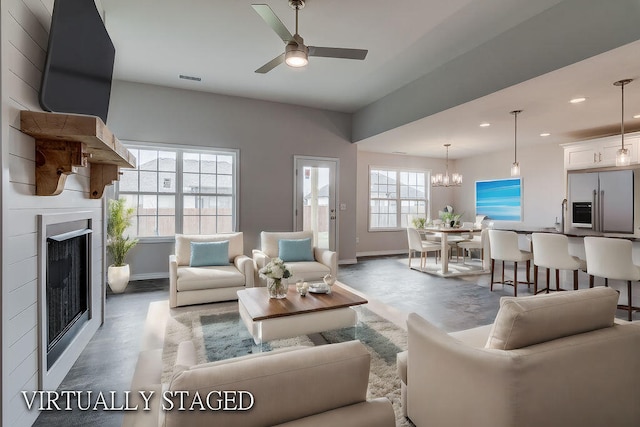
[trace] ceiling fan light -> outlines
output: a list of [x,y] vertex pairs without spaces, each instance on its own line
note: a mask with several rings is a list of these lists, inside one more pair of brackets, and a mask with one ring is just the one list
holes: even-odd
[[285,62],[288,66],[296,68],[303,67],[308,64],[308,51],[307,47],[303,45],[299,45],[295,43],[289,43],[286,48],[285,58]]

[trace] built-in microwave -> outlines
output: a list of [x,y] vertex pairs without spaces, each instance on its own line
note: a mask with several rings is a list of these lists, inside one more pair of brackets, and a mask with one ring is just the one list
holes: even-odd
[[593,228],[593,217],[592,202],[572,202],[572,227],[583,228]]

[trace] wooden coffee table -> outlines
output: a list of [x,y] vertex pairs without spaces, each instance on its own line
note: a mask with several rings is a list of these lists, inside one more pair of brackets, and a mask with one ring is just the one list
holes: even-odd
[[266,341],[303,335],[354,326],[357,324],[357,313],[351,307],[368,303],[367,300],[347,290],[337,282],[333,285],[331,294],[321,294],[309,293],[304,297],[298,294],[293,284],[289,286],[287,298],[281,299],[269,299],[266,287],[249,288],[238,291],[239,309],[240,315],[256,344],[261,344]]

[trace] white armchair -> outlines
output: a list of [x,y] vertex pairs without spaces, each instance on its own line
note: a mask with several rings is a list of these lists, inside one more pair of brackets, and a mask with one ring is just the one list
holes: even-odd
[[[290,261],[284,260],[292,275],[289,282],[301,279],[308,281],[320,281],[326,274],[330,274],[336,277],[337,273],[337,256],[336,252],[315,247],[312,247],[313,260],[303,261]],[[254,249],[252,253],[256,269],[256,276],[255,281],[265,287],[266,282],[258,276],[258,270],[270,262],[272,258],[280,257],[279,244],[280,240],[286,240],[313,239],[313,235],[312,231],[281,232],[263,232],[261,234],[261,249]]]
[[[170,256],[169,260],[170,272],[170,308],[179,306],[237,299],[237,291],[246,287],[254,287],[254,269],[252,259],[243,254],[243,232],[208,235],[176,235],[175,254]],[[222,265],[207,265],[191,266],[190,261],[192,260],[191,243],[216,242],[223,242],[228,240],[228,264]]]

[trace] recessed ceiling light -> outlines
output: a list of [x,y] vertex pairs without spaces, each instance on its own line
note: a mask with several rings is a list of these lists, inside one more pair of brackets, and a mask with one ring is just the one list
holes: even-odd
[[398,151],[393,151],[392,154],[397,154],[406,155],[407,153],[408,152]]
[[486,123],[482,123],[478,126],[483,127],[488,127],[492,124],[488,123],[484,122]]
[[636,114],[638,115],[634,115],[633,118],[635,119],[639,119],[640,118],[640,114]]
[[583,102],[587,99],[583,97],[579,97],[577,98],[571,99],[569,102],[573,104],[575,104]]
[[542,137],[546,137],[551,135],[550,133],[546,132],[542,133],[539,135]]

